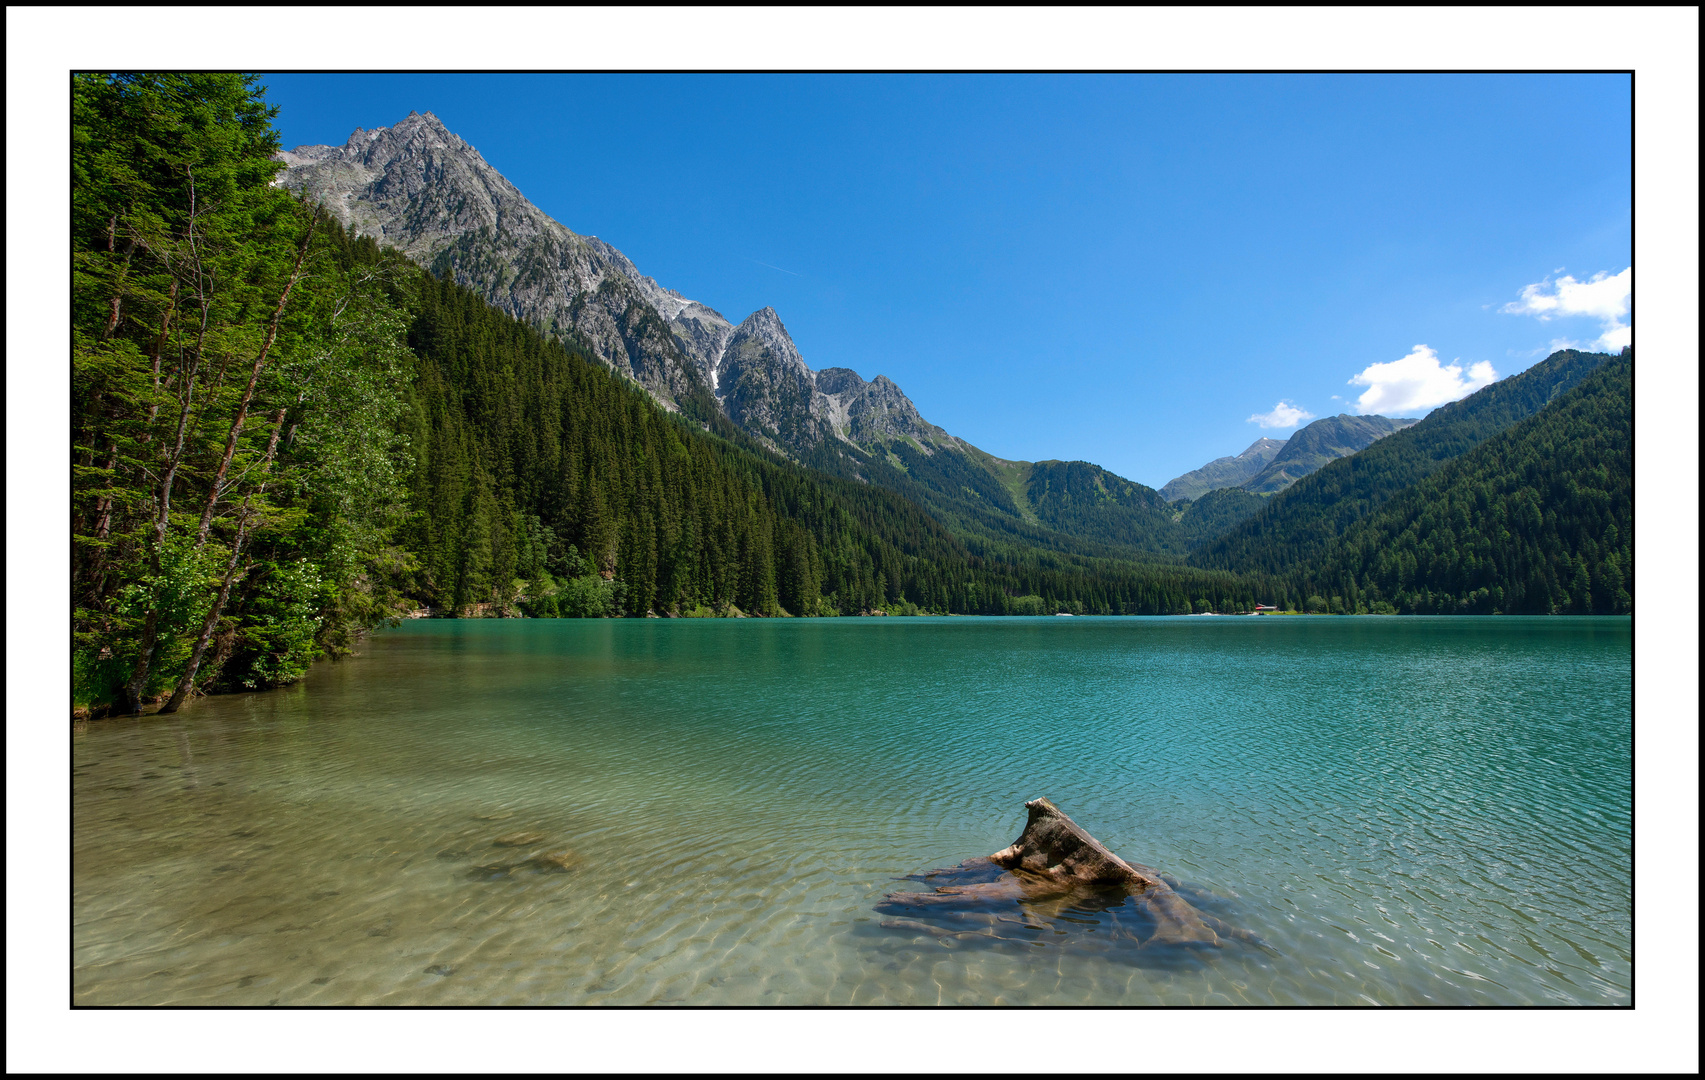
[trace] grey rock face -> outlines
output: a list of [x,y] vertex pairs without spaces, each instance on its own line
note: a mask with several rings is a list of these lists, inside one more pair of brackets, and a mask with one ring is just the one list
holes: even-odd
[[288,166],[278,183],[324,201],[340,222],[473,289],[494,305],[549,332],[578,337],[600,360],[637,381],[666,407],[675,408],[683,396],[708,386],[725,412],[748,432],[784,453],[798,457],[829,439],[867,447],[907,438],[925,450],[960,442],[921,418],[912,402],[886,376],[867,383],[849,368],[812,373],[774,310],[766,307],[735,327],[720,313],[644,276],[624,254],[598,237],[577,235],[539,210],[474,149],[431,114],[415,112],[391,128],[357,129],[343,146],[302,146],[277,155]]
[[960,441],[922,418],[915,406],[896,384],[881,374],[868,383],[849,368],[828,368],[816,374],[816,388],[823,400],[829,420],[838,436],[867,450],[880,443],[897,439],[907,439],[917,443],[926,454],[941,444],[960,445]]
[[[595,237],[580,237],[537,209],[472,147],[453,134],[432,114],[416,112],[391,128],[355,131],[343,147],[305,146],[279,154],[288,167],[278,180],[286,188],[320,198],[344,225],[396,248],[436,272],[449,271],[457,282],[476,290],[491,304],[550,331],[579,334],[600,359],[635,379],[668,407],[699,384],[707,384],[712,354],[703,350],[728,323],[720,315],[646,279],[620,251]],[[685,316],[679,330],[670,320]]]
[[942,444],[960,445],[958,440],[921,418],[916,407],[894,382],[880,375],[868,383],[850,368],[831,368],[812,373],[774,310],[767,307],[750,316],[728,335],[713,373],[719,401],[732,420],[784,452],[800,455],[832,438],[870,450],[887,441],[909,438],[928,454]]
[[816,395],[813,377],[773,309],[767,307],[749,316],[729,336],[717,369],[717,396],[728,416],[748,432],[786,452],[799,453],[834,435],[820,408],[814,408]]
[[1262,471],[1285,447],[1286,441],[1262,437],[1240,454],[1216,459],[1201,467],[1171,480],[1159,490],[1162,497],[1169,502],[1197,498],[1209,491],[1241,485]]

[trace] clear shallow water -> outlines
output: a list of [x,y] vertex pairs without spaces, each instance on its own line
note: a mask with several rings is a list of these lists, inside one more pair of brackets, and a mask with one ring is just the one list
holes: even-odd
[[[304,683],[278,692],[202,699],[175,717],[95,723],[74,738],[73,991],[77,1004],[1292,1004],[1629,1004],[1631,991],[1631,622],[1625,619],[1393,618],[947,619],[416,622],[374,636],[357,659],[318,666]],[[1242,947],[1157,957],[1112,934],[1119,914],[1082,907],[1039,911],[1025,940],[949,938],[880,926],[883,894],[923,887],[894,878],[998,851],[1022,831],[1025,800],[1045,794],[1115,852],[1205,888],[1219,918],[1261,935],[1281,956]]]

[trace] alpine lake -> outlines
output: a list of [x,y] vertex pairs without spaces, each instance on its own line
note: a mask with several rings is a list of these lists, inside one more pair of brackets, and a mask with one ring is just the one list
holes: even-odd
[[[174,716],[96,721],[73,733],[72,1002],[79,1005],[1291,1005],[1630,1005],[1632,1000],[1632,622],[1627,618],[1268,617],[860,618],[817,620],[417,620],[373,634],[354,658],[317,664],[305,681],[283,690],[199,699]],[[1142,947],[1119,903],[1022,904],[975,933],[947,933],[882,913],[885,893],[930,891],[912,876],[1005,849],[1026,825],[1025,801],[1044,795],[1115,854],[1174,876],[1203,911],[1266,942],[1163,951]]]

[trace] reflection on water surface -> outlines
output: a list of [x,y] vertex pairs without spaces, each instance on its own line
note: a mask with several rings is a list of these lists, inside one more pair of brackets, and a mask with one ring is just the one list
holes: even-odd
[[[74,738],[74,1000],[79,1004],[615,1003],[758,1004],[1627,1003],[1630,990],[1630,621],[1623,619],[957,619],[415,622],[375,636],[358,659],[318,666],[305,684],[271,693],[204,699],[174,717],[94,723]],[[1217,916],[1257,932],[1279,955],[1243,947],[1139,957],[1113,903],[1040,907],[987,938],[881,925],[881,899],[904,877],[1005,848],[1024,826],[1023,801],[1047,793],[1114,852],[1181,878]]]

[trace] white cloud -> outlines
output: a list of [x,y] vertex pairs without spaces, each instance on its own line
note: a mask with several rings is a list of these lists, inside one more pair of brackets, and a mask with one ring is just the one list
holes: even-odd
[[1256,423],[1264,429],[1293,427],[1304,420],[1313,419],[1315,415],[1284,401],[1279,401],[1273,410],[1266,414],[1251,415],[1246,422]]
[[1607,351],[1616,351],[1631,342],[1631,329],[1621,320],[1628,315],[1632,288],[1632,270],[1630,266],[1614,276],[1602,270],[1583,283],[1570,276],[1562,276],[1554,284],[1549,280],[1523,287],[1520,300],[1508,303],[1501,309],[1504,313],[1533,315],[1543,321],[1558,317],[1590,317],[1600,320],[1602,333],[1592,346]]
[[1359,413],[1397,417],[1420,414],[1465,396],[1495,381],[1498,376],[1490,363],[1485,361],[1472,365],[1465,374],[1459,362],[1441,366],[1435,351],[1424,344],[1417,344],[1409,355],[1393,362],[1373,364],[1349,380],[1349,384],[1368,387],[1355,402]]
[[1618,324],[1611,327],[1607,327],[1605,331],[1595,343],[1599,351],[1610,352],[1619,352],[1622,348],[1631,345],[1632,335],[1631,326]]

